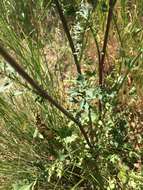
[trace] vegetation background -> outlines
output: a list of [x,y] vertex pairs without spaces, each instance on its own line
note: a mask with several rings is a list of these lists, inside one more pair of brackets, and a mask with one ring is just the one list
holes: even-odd
[[143,190],[143,185],[143,100],[143,30],[143,3],[139,0],[38,0],[0,0],[0,7],[0,121],[0,189],[5,190],[76,190],[120,190]]

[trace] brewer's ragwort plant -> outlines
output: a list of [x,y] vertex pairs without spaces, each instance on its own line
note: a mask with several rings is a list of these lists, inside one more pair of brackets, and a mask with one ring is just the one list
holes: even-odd
[[108,190],[123,189],[143,189],[143,170],[142,166],[143,148],[142,128],[143,124],[142,99],[142,81],[143,77],[142,66],[143,17],[142,12],[143,6],[141,2],[137,1],[100,0],[96,1],[72,0],[68,1],[60,0],[51,0],[47,1],[41,0],[34,1],[22,0],[0,0],[0,7],[0,120],[0,189],[7,190],[40,190],[53,189],[58,190],[103,189]]

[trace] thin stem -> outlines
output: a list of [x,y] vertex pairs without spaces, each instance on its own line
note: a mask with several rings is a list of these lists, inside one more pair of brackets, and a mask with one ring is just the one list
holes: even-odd
[[106,29],[105,33],[104,38],[103,46],[101,54],[101,58],[99,66],[99,84],[102,88],[103,84],[104,70],[104,65],[106,50],[108,41],[110,26],[113,14],[114,4],[115,6],[116,0],[110,0],[109,3],[109,9],[107,21]]
[[66,34],[67,38],[69,42],[70,47],[72,51],[72,53],[74,60],[77,70],[78,73],[81,74],[81,69],[78,59],[76,51],[73,40],[70,33],[66,19],[63,13],[62,8],[58,0],[55,0],[55,2],[60,18],[63,25],[64,30]]
[[116,20],[115,15],[113,13],[113,18],[114,24],[116,28],[119,39],[122,49],[123,47],[123,43],[120,32],[117,21]]
[[93,36],[95,43],[97,51],[98,57],[98,63],[100,63],[100,50],[99,45],[97,40],[96,35],[94,31],[94,30],[90,24],[89,28],[90,26],[90,30]]
[[[93,9],[91,10],[90,8],[88,11],[88,15],[86,19],[86,24],[85,22],[84,28],[82,34],[81,43],[82,41],[82,46],[79,58],[79,64],[81,61],[83,56],[83,52],[86,46],[87,40],[86,40],[85,44],[84,42],[85,34],[88,27],[90,27],[90,19],[92,15],[93,11]],[[92,4],[93,7],[93,4],[91,3],[93,2],[87,2],[91,4]]]
[[89,106],[88,113],[89,122],[90,132],[90,139],[92,143],[93,141],[93,134],[94,136],[93,131],[93,125],[92,118],[91,113],[92,115],[91,106]]
[[[121,49],[124,54],[125,57],[125,52],[122,38],[121,37],[120,31],[118,25],[117,21],[116,20],[114,13],[113,15],[113,19],[114,23],[118,36],[121,47]],[[119,74],[121,74],[122,66],[123,60],[122,60],[119,67]]]
[[[114,7],[116,2],[116,0],[109,0],[109,8],[107,22],[106,29],[104,37],[103,47],[102,48],[100,60],[99,67],[99,85],[102,89],[104,82],[103,80],[104,76],[104,67],[105,57],[108,40],[110,27],[110,25],[112,20]],[[101,101],[99,101],[99,115],[101,116],[99,116],[101,119],[102,110],[102,106],[103,106]]]
[[83,53],[85,49],[87,41],[87,39],[84,43],[85,35],[87,29],[91,14],[90,10],[88,13],[88,17],[87,17],[86,21],[82,34],[81,40],[81,44],[82,44],[80,53],[79,58],[79,65],[81,62],[83,57]]
[[74,118],[72,114],[71,114],[63,107],[54,99],[39,85],[37,81],[33,80],[28,74],[17,62],[0,44],[0,53],[2,56],[12,68],[14,68],[17,73],[29,84],[31,85],[34,90],[36,90],[37,94],[39,94],[42,98],[46,99],[54,106],[64,114],[69,119],[73,121],[79,128],[87,143],[89,147],[93,150],[93,146],[92,146],[86,133],[80,121]]

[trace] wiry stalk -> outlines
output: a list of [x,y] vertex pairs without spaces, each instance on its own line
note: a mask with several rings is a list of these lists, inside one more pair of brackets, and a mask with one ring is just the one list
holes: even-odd
[[37,81],[33,80],[29,75],[17,62],[0,44],[0,55],[6,60],[9,65],[14,68],[17,73],[29,84],[31,85],[34,90],[36,90],[36,93],[40,95],[42,98],[46,99],[59,110],[65,115],[66,115],[68,119],[72,120],[79,128],[87,143],[90,148],[93,149],[93,148],[85,131],[82,125],[79,120],[75,119],[72,114],[71,114],[62,106],[54,99],[39,85]]
[[102,47],[101,57],[99,65],[99,84],[102,88],[103,84],[104,70],[104,65],[106,50],[108,41],[110,26],[113,15],[113,12],[114,6],[116,2],[116,0],[110,0],[109,3],[109,9],[107,21],[106,29],[104,37],[103,48]]
[[[112,19],[113,15],[113,11],[116,1],[117,0],[109,0],[109,8],[107,21],[106,30],[105,32],[103,45],[100,58],[99,67],[99,86],[102,88],[104,84],[104,67],[105,57],[108,40],[110,27],[110,26]],[[99,103],[99,109],[100,115],[101,117],[102,109],[102,104],[100,100]]]
[[81,74],[81,69],[78,59],[76,52],[76,51],[73,40],[70,33],[66,19],[63,13],[62,8],[58,0],[54,0],[55,3],[60,17],[61,21],[63,25],[64,30],[69,42],[70,48],[71,48],[74,60],[77,70],[78,73]]

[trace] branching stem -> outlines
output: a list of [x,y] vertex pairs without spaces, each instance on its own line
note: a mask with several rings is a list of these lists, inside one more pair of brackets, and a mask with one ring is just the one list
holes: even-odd
[[33,80],[29,75],[17,62],[3,47],[3,46],[0,45],[0,55],[2,55],[2,56],[12,68],[14,68],[17,73],[29,84],[31,85],[34,90],[36,90],[37,94],[39,94],[42,98],[46,99],[54,106],[64,114],[69,119],[73,121],[79,128],[87,143],[89,147],[93,150],[93,147],[89,140],[89,139],[86,132],[85,131],[80,121],[74,118],[72,114],[71,114],[62,106],[54,99],[39,85],[37,81]]
[[72,53],[74,60],[77,70],[78,73],[81,74],[81,69],[78,59],[76,51],[73,40],[70,33],[66,19],[63,13],[62,8],[58,0],[53,1],[55,2],[60,18],[61,22],[62,22],[65,33],[69,42],[70,47],[72,51]]

